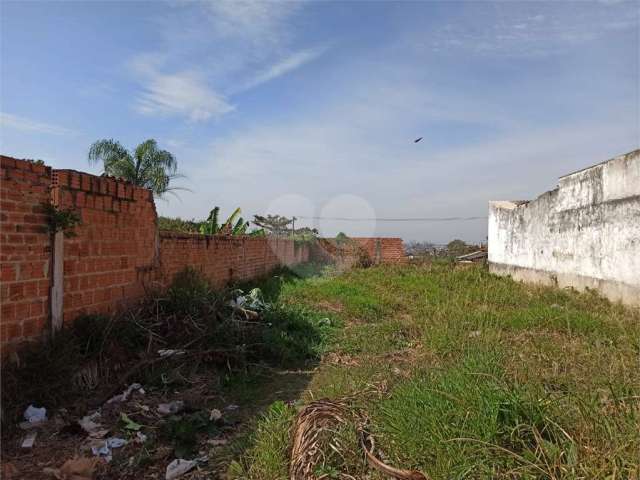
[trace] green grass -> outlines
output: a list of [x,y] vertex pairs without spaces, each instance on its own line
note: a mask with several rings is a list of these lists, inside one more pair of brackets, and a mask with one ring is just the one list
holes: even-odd
[[[483,267],[460,268],[447,263],[424,266],[378,267],[319,277],[281,279],[270,295],[280,308],[304,311],[317,336],[312,340],[314,354],[324,356],[299,401],[356,394],[360,406],[369,416],[376,443],[390,463],[405,468],[420,468],[435,479],[473,478],[634,479],[640,474],[640,312],[607,302],[595,294],[526,285],[489,274]],[[230,472],[235,478],[266,479],[287,478],[289,432],[294,409],[277,404],[254,427]],[[379,478],[365,466],[355,444],[344,457],[327,459],[320,470],[336,478],[339,471],[358,477]],[[289,347],[307,336],[306,331],[293,329],[291,338],[279,339]]]

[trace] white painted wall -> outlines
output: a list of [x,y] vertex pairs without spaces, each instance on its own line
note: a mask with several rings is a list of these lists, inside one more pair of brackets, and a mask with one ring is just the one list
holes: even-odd
[[488,226],[488,257],[492,271],[510,274],[523,280],[552,281],[562,286],[589,287],[601,289],[605,295],[625,303],[640,304],[640,149],[589,168],[561,177],[557,188],[528,203],[508,202],[490,202]]

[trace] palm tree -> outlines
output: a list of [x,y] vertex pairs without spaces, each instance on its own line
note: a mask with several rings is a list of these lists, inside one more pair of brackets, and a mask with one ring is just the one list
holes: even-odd
[[181,176],[177,172],[177,162],[173,154],[165,150],[159,150],[156,140],[150,139],[138,145],[132,153],[122,146],[119,142],[112,139],[101,139],[91,145],[88,155],[89,162],[93,164],[102,162],[104,167],[104,174],[111,175],[128,181],[134,184],[151,190],[155,196],[161,197],[166,193],[178,189],[177,187],[170,187],[170,181]]

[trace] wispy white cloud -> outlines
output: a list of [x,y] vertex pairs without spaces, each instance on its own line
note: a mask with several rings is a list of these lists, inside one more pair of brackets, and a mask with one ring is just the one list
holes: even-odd
[[[637,4],[633,2],[610,0],[603,0],[598,3],[586,2],[582,5],[566,3],[553,4],[543,3],[533,3],[529,8],[522,8],[522,2],[511,3],[499,2],[492,8],[485,8],[487,4],[470,3],[460,22],[447,24],[435,30],[426,42],[422,39],[417,43],[429,45],[433,51],[468,50],[485,55],[513,57],[531,57],[552,55],[565,52],[577,46],[603,38],[615,29],[619,31],[639,27],[637,9]],[[467,28],[468,21],[473,18],[474,29]]]
[[2,112],[0,112],[0,127],[15,129],[21,131],[57,135],[70,135],[75,133],[73,130],[53,124],[35,121],[27,118]]
[[327,48],[303,48],[292,52],[291,46],[295,30],[292,25],[293,16],[302,8],[303,3],[295,1],[220,0],[208,2],[181,2],[172,13],[170,22],[165,18],[159,19],[160,32],[166,47],[160,51],[141,53],[128,62],[131,71],[141,85],[142,91],[134,100],[135,111],[145,114],[161,114],[183,116],[192,121],[205,121],[235,110],[228,97],[288,74],[312,61],[323,53]]
[[185,116],[192,121],[203,121],[233,111],[235,107],[228,103],[224,96],[217,93],[207,85],[203,78],[192,72],[184,72],[172,74],[162,74],[157,72],[149,76],[144,91],[137,100],[135,107],[138,112],[150,115],[154,114],[179,115]]
[[236,0],[217,0],[208,2],[202,4],[209,12],[212,26],[218,36],[223,37],[229,37],[242,38],[262,47],[278,43],[287,35],[288,31],[286,20],[302,6],[301,2],[293,1]]
[[138,77],[143,86],[143,90],[136,99],[134,106],[135,110],[145,115],[178,115],[186,117],[192,121],[202,121],[228,113],[234,109],[225,97],[211,88],[201,74],[193,71],[183,71],[169,74],[161,72],[167,60],[161,55],[153,54],[146,54],[133,58],[129,63],[130,70]]
[[298,51],[277,62],[259,73],[242,86],[241,90],[245,90],[253,88],[259,85],[275,79],[288,73],[293,71],[314,60],[328,50],[325,46],[320,48],[314,48]]

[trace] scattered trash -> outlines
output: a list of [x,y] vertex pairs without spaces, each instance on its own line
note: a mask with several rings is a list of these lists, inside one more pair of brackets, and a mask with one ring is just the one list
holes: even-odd
[[136,437],[135,441],[138,443],[142,443],[146,442],[147,438],[147,435],[139,431],[136,432]]
[[166,469],[165,480],[172,480],[178,478],[193,469],[197,465],[197,461],[193,460],[175,459],[168,465]]
[[134,391],[137,391],[142,394],[146,394],[141,384],[137,383],[133,383],[126,389],[120,394],[113,397],[107,401],[107,404],[118,402],[125,402]]
[[331,326],[331,320],[327,317],[326,317],[319,320],[318,323],[319,326]]
[[479,337],[481,334],[481,330],[473,330],[475,331],[471,331],[468,335],[468,338],[472,338]]
[[253,288],[247,295],[241,290],[236,290],[232,293],[236,296],[229,303],[231,307],[238,308],[248,309],[256,311],[261,311],[266,309],[268,305],[264,302],[262,291],[258,288]]
[[26,421],[32,424],[36,424],[44,422],[47,420],[46,412],[47,412],[45,407],[38,408],[33,406],[34,405],[29,405],[24,413],[24,417]]
[[107,435],[110,429],[103,429],[101,424],[96,422],[101,416],[100,412],[94,412],[93,414],[85,416],[77,422],[82,428],[90,437],[95,438],[102,438]]
[[32,431],[26,435],[21,445],[21,448],[27,449],[31,449],[34,446],[35,440],[37,436],[37,432],[36,431]]
[[206,441],[206,443],[210,445],[215,447],[219,446],[223,446],[227,444],[229,440],[225,439],[211,439]]
[[157,406],[157,410],[159,414],[165,415],[174,414],[178,413],[184,409],[185,405],[182,400],[177,400],[169,403],[162,403]]
[[184,350],[168,349],[159,349],[158,352],[159,356],[163,358],[167,357],[174,356],[182,355],[186,353]]
[[128,443],[127,441],[121,438],[115,437],[111,437],[94,445],[91,448],[92,453],[95,455],[105,459],[109,463],[112,459],[112,449],[120,448]]
[[93,478],[96,466],[99,460],[95,458],[80,457],[68,460],[58,469],[54,468],[44,468],[43,472],[47,474],[52,475],[59,480],[92,480]]
[[231,404],[227,406],[226,405],[225,410],[232,411],[238,410],[240,407],[238,405],[234,404]]
[[212,421],[218,421],[222,418],[222,414],[220,411],[220,410],[213,408],[210,412],[209,420]]
[[128,430],[137,431],[141,429],[142,425],[130,419],[126,413],[122,412],[120,416],[121,416],[121,419],[125,424],[124,428]]

